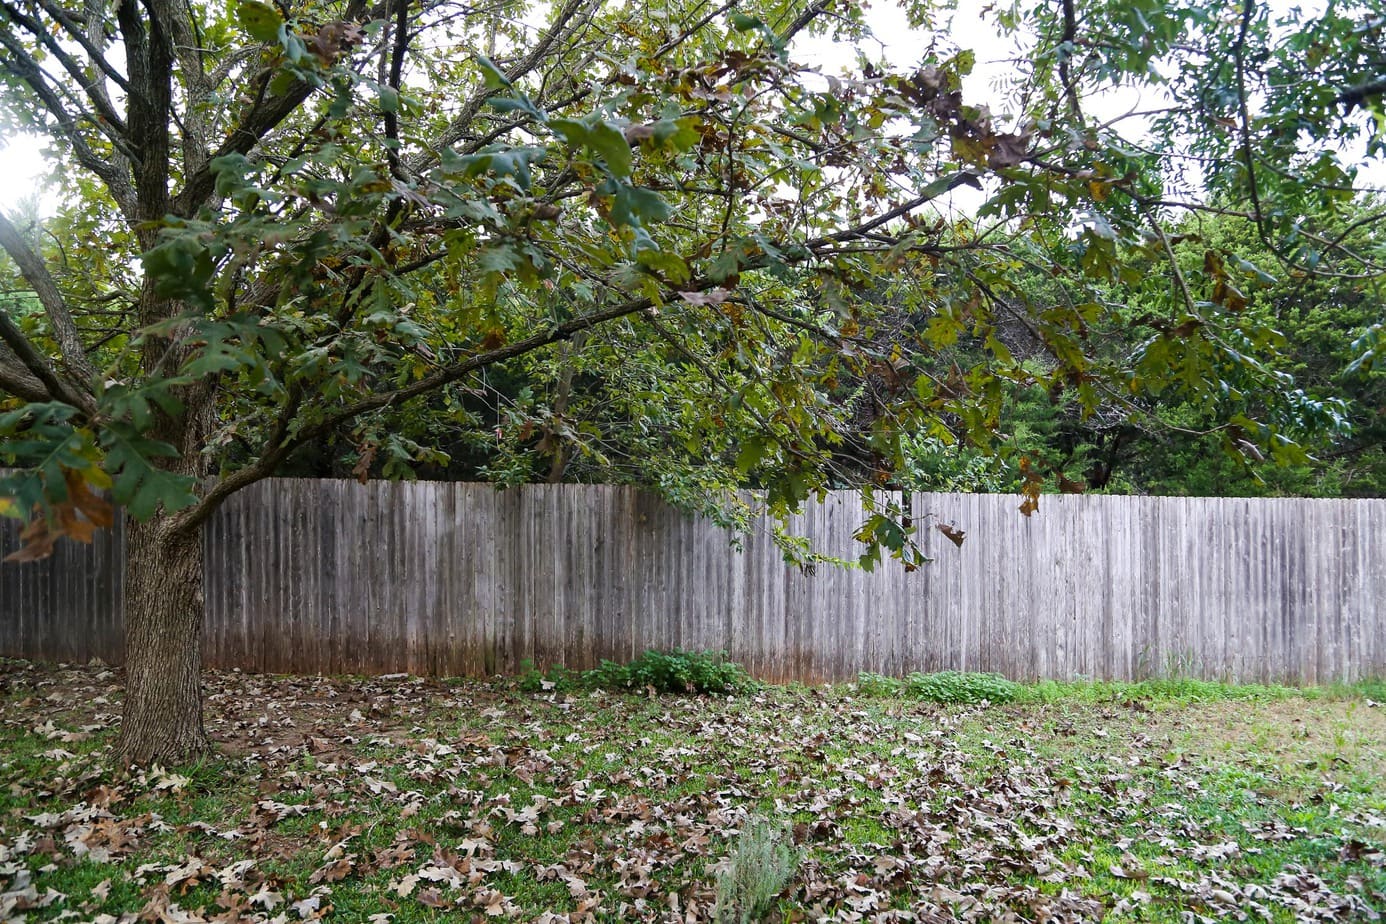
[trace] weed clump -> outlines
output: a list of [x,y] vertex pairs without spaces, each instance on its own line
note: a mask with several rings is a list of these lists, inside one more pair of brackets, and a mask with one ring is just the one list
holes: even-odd
[[864,696],[883,698],[900,696],[902,683],[900,679],[872,672],[860,672],[855,685],[857,693]]
[[587,689],[603,688],[668,693],[714,694],[739,692],[754,688],[756,683],[739,663],[728,660],[723,652],[655,651],[651,650],[625,665],[605,660],[595,669],[578,672],[557,665],[541,673],[531,665],[519,678],[518,685],[524,691]]
[[788,833],[784,827],[758,815],[747,820],[727,861],[723,864],[716,877],[716,901],[713,914],[717,924],[744,924],[764,918],[793,876],[800,862],[800,855],[786,843]]
[[914,672],[902,680],[873,673],[863,673],[858,676],[857,689],[863,695],[881,697],[906,697],[948,704],[1003,703],[1014,701],[1022,695],[1023,686],[994,673],[945,671],[928,674]]

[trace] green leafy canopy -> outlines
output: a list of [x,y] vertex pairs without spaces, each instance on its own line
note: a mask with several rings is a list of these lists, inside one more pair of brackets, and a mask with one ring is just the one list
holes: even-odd
[[[1082,489],[1073,467],[1120,462],[1109,447],[1193,430],[1239,459],[1307,466],[1314,450],[1345,446],[1380,378],[1381,317],[1365,307],[1383,272],[1379,203],[1364,193],[1348,149],[1380,153],[1382,22],[1364,5],[1336,5],[1323,14],[1148,1],[989,7],[987,23],[1019,44],[1023,58],[992,101],[963,92],[979,58],[947,33],[948,4],[909,4],[924,41],[911,61],[882,59],[862,8],[752,3],[722,15],[673,0],[646,8],[584,0],[543,8],[541,29],[506,4],[479,9],[447,0],[101,7],[59,16],[42,0],[16,0],[0,22],[2,118],[51,140],[64,207],[38,234],[37,222],[0,224],[8,264],[0,369],[4,513],[65,524],[73,472],[140,518],[167,517],[173,530],[193,530],[234,491],[267,475],[290,473],[639,482],[734,525],[754,502],[784,516],[830,486],[884,489],[971,483],[1019,489],[1031,514],[1045,489]],[[860,532],[868,568],[886,553],[920,565],[907,508],[882,494]],[[1138,138],[1089,111],[1113,86],[1157,86],[1168,103]],[[1347,340],[1314,348],[1340,365],[1285,370],[1286,332],[1319,336],[1318,306],[1350,305]],[[832,74],[804,63],[805,41],[817,36],[856,50],[849,69]]]

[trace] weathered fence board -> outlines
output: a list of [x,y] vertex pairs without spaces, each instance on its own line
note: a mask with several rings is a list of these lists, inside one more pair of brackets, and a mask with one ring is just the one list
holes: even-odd
[[[1016,678],[1189,676],[1250,681],[1324,682],[1386,675],[1386,501],[1046,496],[1037,515],[1021,517],[1014,496],[921,494],[910,499],[931,564],[910,575],[893,562],[872,573],[820,565],[810,574],[785,565],[764,524],[733,550],[728,534],[634,489],[605,486],[531,486],[503,491],[476,484],[274,480],[244,489],[213,517],[207,529],[205,658],[210,665],[285,672],[413,672],[436,675],[508,673],[527,661],[583,667],[632,657],[649,648],[724,649],[758,675],[769,679],[844,679],[866,670],[898,675],[913,670],[994,670]],[[87,547],[66,543],[45,563],[0,565],[0,654],[56,660],[123,659],[120,625],[123,537],[117,528]],[[836,492],[791,524],[824,553],[855,558],[854,531],[866,518],[855,492]],[[961,549],[930,527],[940,521],[968,531]],[[0,527],[0,554],[16,548],[18,529]]]

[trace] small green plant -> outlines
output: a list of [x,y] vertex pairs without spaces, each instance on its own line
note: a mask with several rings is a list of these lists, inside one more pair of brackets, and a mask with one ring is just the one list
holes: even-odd
[[983,702],[1001,703],[1013,701],[1021,694],[1022,686],[997,674],[949,671],[928,674],[912,673],[905,678],[902,685],[902,695],[949,704],[967,704]]
[[899,695],[903,683],[898,679],[871,672],[863,672],[858,675],[856,683],[856,690],[860,695],[874,697],[891,697]]
[[1386,703],[1386,679],[1372,679],[1360,681],[1355,685],[1355,694],[1378,703]]
[[625,665],[604,660],[599,667],[585,672],[581,675],[584,686],[640,690],[651,689],[659,693],[728,693],[752,688],[755,684],[740,664],[727,660],[724,653],[714,652],[655,651],[651,650]]
[[742,924],[763,919],[771,909],[775,900],[790,881],[800,862],[800,855],[787,844],[788,834],[785,828],[757,814],[746,821],[727,861],[717,874],[714,919],[720,924]]
[[1022,697],[1026,688],[995,673],[974,673],[951,671],[926,674],[917,672],[909,674],[904,680],[870,672],[860,672],[855,684],[856,693],[863,696],[887,698],[900,697],[921,699],[953,704],[967,704],[987,701],[996,703],[1013,701]]
[[525,692],[568,691],[581,685],[581,674],[558,664],[551,665],[541,672],[531,660],[522,662],[520,674],[516,678],[515,682],[518,689]]

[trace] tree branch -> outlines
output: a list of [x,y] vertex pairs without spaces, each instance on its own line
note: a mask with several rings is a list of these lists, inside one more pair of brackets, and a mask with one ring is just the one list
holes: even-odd
[[[128,143],[126,123],[113,107],[99,80],[70,55],[49,32],[45,25],[7,2],[0,2],[0,7],[10,19],[29,31],[42,46],[63,68],[83,90],[100,118],[97,122],[98,127],[119,147]],[[94,61],[94,66],[101,67]]]
[[[781,45],[787,45],[792,39],[830,6],[833,0],[815,0],[798,15],[777,37]],[[720,12],[736,4],[728,4],[717,11]]]
[[[169,160],[173,57],[165,25],[153,16],[142,18],[138,0],[120,0],[116,12],[124,47],[130,83],[130,93],[127,113],[131,138],[139,139],[140,150],[134,161],[134,184],[137,197],[137,219],[142,222],[158,221],[168,213],[170,164]],[[147,229],[138,231],[143,246],[147,249],[153,246],[155,230]],[[142,318],[142,324],[152,319]]]
[[1346,113],[1350,113],[1358,106],[1364,106],[1369,98],[1386,95],[1386,77],[1365,83],[1343,91],[1336,97],[1335,101],[1345,105]]
[[681,32],[662,44],[654,53],[653,57],[657,60],[661,59],[675,48],[682,44],[705,27],[717,17],[738,5],[739,0],[725,0],[722,4],[709,11],[692,24],[683,28]]
[[[504,76],[512,82],[521,78],[535,69],[544,59],[554,44],[579,29],[592,15],[591,8],[579,17],[585,6],[590,6],[590,0],[567,0],[554,16],[553,22],[524,57],[507,69]],[[459,113],[438,136],[429,149],[408,165],[411,173],[418,174],[439,157],[438,152],[453,145],[465,136],[488,99],[499,91],[487,88],[469,97]]]
[[[46,359],[29,341],[5,311],[0,308],[0,339],[31,375],[43,385],[44,393],[41,400],[59,400],[78,408],[89,414],[94,413],[95,403],[91,397],[73,390],[70,385],[62,380]],[[11,375],[10,380],[23,387],[27,380],[22,376]]]
[[1259,195],[1254,155],[1251,142],[1250,118],[1245,79],[1245,47],[1256,4],[1254,0],[1243,0],[1244,5],[1238,37],[1233,47],[1237,83],[1240,136],[1240,151],[1247,174],[1248,190],[1258,234],[1263,244],[1280,258],[1280,253],[1271,241],[1266,226]]
[[27,368],[6,342],[0,342],[0,390],[29,402],[47,402],[53,399],[43,382]]
[[78,43],[87,54],[93,65],[100,69],[107,77],[124,91],[129,92],[129,84],[123,75],[111,65],[84,30],[81,23],[71,14],[50,0],[33,0],[39,7],[61,26],[70,38]]
[[[315,90],[309,83],[297,80],[282,94],[268,98],[260,96],[245,117],[230,133],[216,150],[188,176],[183,188],[174,202],[173,211],[182,217],[190,217],[208,200],[215,188],[215,180],[210,164],[217,158],[233,154],[246,154],[301,106]],[[353,0],[343,14],[343,20],[349,22],[359,18],[366,12],[367,0]],[[253,85],[258,84],[262,94],[273,72],[266,70],[255,79],[246,82]]]
[[[215,484],[198,504],[179,515],[173,527],[174,532],[184,533],[196,529],[230,496],[240,489],[272,475],[279,465],[298,447],[330,432],[343,423],[355,417],[396,404],[439,389],[479,370],[557,342],[562,342],[601,324],[649,309],[655,304],[648,298],[639,298],[620,303],[603,310],[564,322],[512,344],[475,354],[457,363],[445,367],[408,386],[369,396],[329,414],[322,420],[300,430],[292,437],[274,444],[267,443],[259,459],[251,465],[227,475]],[[697,288],[710,288],[713,283],[708,282]],[[276,428],[277,435],[288,428]]]
[[[395,11],[394,32],[389,64],[388,85],[398,93],[401,85],[403,68],[410,38],[407,19],[410,0],[395,0]],[[408,182],[408,175],[404,169],[400,154],[400,142],[398,118],[398,101],[396,105],[385,110],[383,114],[385,136],[387,140],[387,157],[392,176],[403,182]]]
[[84,137],[75,117],[69,111],[58,94],[49,84],[45,74],[23,45],[12,34],[0,29],[0,45],[11,57],[7,68],[29,86],[39,107],[56,121],[56,134],[68,142],[79,164],[102,180],[127,219],[136,220],[136,196],[128,175],[116,166],[99,157],[91,148]]
[[963,170],[954,175],[944,189],[924,193],[903,203],[868,221],[848,229],[808,241],[804,245],[805,249],[813,250],[825,247],[830,244],[863,237],[875,229],[907,214],[941,195],[962,185],[975,185],[977,181],[977,174],[969,170]]
[[0,244],[13,260],[43,306],[59,346],[66,369],[87,391],[92,388],[97,378],[97,373],[82,344],[78,330],[64,299],[42,259],[32,250],[6,215],[0,211]]
[[1080,97],[1071,75],[1069,65],[1077,36],[1077,19],[1074,0],[1062,0],[1064,27],[1063,32],[1060,38],[1061,43],[1071,46],[1064,53],[1059,63],[1060,80],[1071,112],[1081,129],[1085,123],[1080,102]]

